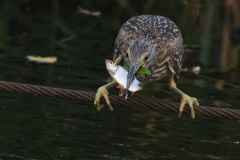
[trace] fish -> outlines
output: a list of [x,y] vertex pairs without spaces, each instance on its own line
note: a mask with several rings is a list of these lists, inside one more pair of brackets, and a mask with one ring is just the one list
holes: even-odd
[[[116,87],[119,88],[120,88],[120,90],[119,95],[122,96],[124,95],[127,84],[127,79],[128,71],[123,68],[122,66],[118,65],[112,61],[107,59],[105,60],[106,66],[106,67],[109,73],[113,79],[119,83],[120,84]],[[135,76],[128,90],[132,92],[132,96],[135,92],[142,90],[143,88],[143,87],[139,81],[138,81]],[[125,99],[127,99],[127,94],[126,97]]]

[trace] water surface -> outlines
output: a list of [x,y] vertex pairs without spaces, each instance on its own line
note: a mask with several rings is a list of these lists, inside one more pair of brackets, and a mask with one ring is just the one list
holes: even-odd
[[[57,98],[52,98],[13,93],[1,92],[0,109],[0,142],[0,159],[99,159],[124,160],[147,159],[240,159],[239,147],[240,136],[239,121],[219,118],[198,116],[193,120],[188,114],[183,114],[182,118],[178,118],[176,113],[159,112],[143,109],[133,109],[123,106],[113,105],[114,111],[110,112],[107,106],[99,112],[94,108],[93,103]],[[0,60],[1,73],[0,80],[14,82],[94,92],[101,86],[106,84],[106,80],[109,76],[104,63],[104,59],[112,59],[112,48],[119,28],[126,18],[110,16],[106,13],[100,18],[76,14],[75,10],[77,3],[66,5],[60,3],[58,23],[54,23],[51,18],[51,12],[45,12],[42,5],[37,13],[33,12],[29,17],[21,12],[26,19],[20,19],[17,15],[16,28],[9,32],[10,42],[6,42],[5,48],[1,51]],[[201,105],[217,107],[240,109],[239,92],[240,81],[236,81],[238,73],[234,71],[223,73],[216,69],[203,68],[201,74],[184,73],[176,81],[179,88],[191,96],[197,97]],[[144,89],[133,96],[145,99],[151,99],[176,102],[180,102],[180,97],[168,89],[168,80],[164,80],[150,83]],[[27,61],[26,55],[56,56],[58,60],[56,64],[41,64]],[[74,32],[72,40],[65,40],[68,36],[67,30]],[[192,61],[185,61],[183,67],[192,67]],[[112,88],[109,93],[118,95],[118,89]],[[36,6],[29,4],[31,10]],[[117,12],[112,9],[110,13]],[[14,6],[20,4],[10,4]]]

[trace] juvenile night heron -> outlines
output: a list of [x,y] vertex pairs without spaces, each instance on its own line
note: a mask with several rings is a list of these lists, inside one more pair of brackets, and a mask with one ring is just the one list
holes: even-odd
[[[149,69],[152,74],[151,81],[159,80],[165,77],[169,77],[169,88],[182,97],[179,112],[179,117],[181,117],[185,104],[188,104],[191,110],[191,114],[192,118],[195,118],[195,112],[194,114],[193,104],[199,105],[197,99],[189,96],[178,89],[174,81],[174,75],[179,76],[181,71],[183,55],[184,53],[183,41],[181,33],[177,26],[169,19],[161,16],[145,15],[134,17],[124,23],[120,30],[114,46],[113,53],[113,59],[115,63],[124,66],[130,66],[130,67],[127,79],[127,86],[126,90],[128,89],[135,74],[139,67],[143,66]],[[108,97],[108,89],[119,84],[115,80],[99,88],[96,94],[94,103],[99,111],[102,107],[100,104],[100,98],[104,96],[108,105],[111,111],[113,110]],[[137,79],[142,82],[147,78],[146,74],[137,75]]]

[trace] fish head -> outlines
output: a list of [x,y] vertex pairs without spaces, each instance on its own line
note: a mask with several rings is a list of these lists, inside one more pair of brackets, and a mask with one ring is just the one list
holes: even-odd
[[110,75],[113,76],[117,70],[118,68],[117,64],[110,60],[106,59],[105,61],[106,67]]

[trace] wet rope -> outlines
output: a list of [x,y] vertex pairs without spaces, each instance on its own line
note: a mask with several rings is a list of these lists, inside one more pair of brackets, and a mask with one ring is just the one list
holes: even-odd
[[[95,93],[91,92],[79,91],[67,89],[47,87],[35,85],[15,83],[3,81],[0,81],[0,90],[5,91],[11,92],[22,93],[33,95],[42,96],[55,97],[71,99],[76,100],[80,100],[89,102],[93,102],[95,98]],[[159,101],[147,100],[143,100],[138,98],[130,97],[126,100],[122,97],[113,95],[109,95],[110,102],[114,105],[121,105],[130,107],[135,108],[139,108],[150,109],[158,111],[175,112],[179,112],[179,108],[180,104],[178,103]],[[240,110],[213,107],[203,106],[194,106],[195,113],[196,115],[200,115],[212,117],[226,118],[233,119],[240,119]],[[184,109],[183,113],[185,113],[190,114],[190,110],[189,107],[184,107]],[[101,102],[103,103],[105,102],[104,98],[101,98]]]

